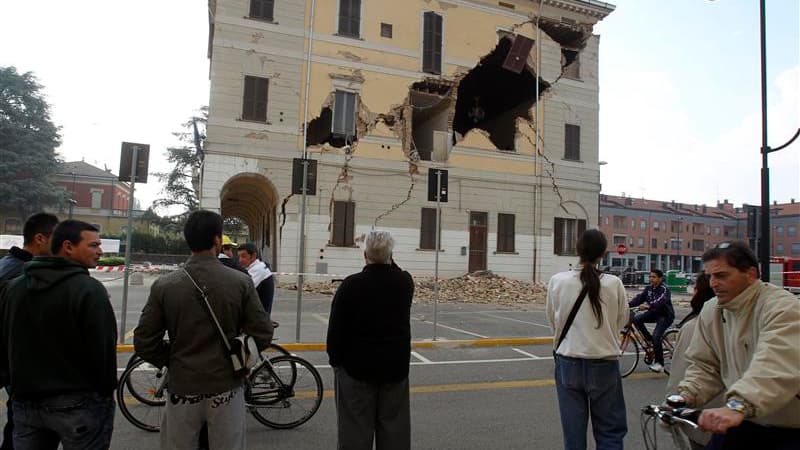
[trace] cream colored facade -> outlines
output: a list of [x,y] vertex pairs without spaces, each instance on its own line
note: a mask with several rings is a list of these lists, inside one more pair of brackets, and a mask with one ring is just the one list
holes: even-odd
[[[577,262],[568,242],[573,233],[555,233],[555,218],[597,224],[599,187],[598,146],[598,36],[591,34],[591,26],[614,10],[612,5],[591,0],[508,0],[501,2],[458,0],[360,0],[358,37],[339,34],[340,0],[275,0],[272,20],[251,18],[249,0],[210,0],[211,93],[200,206],[244,219],[275,269],[284,272],[297,271],[300,195],[291,195],[292,159],[303,156],[306,80],[308,75],[308,157],[318,160],[317,193],[307,199],[305,272],[314,272],[322,255],[328,273],[345,275],[360,270],[363,264],[362,248],[332,245],[333,201],[352,201],[355,212],[354,236],[375,228],[390,230],[396,238],[395,261],[414,275],[432,275],[435,251],[421,248],[422,208],[435,208],[435,203],[427,201],[427,169],[444,168],[449,171],[449,203],[443,203],[439,275],[450,278],[481,266],[507,277],[541,281]],[[324,117],[326,107],[336,118],[335,91],[357,94],[356,139],[344,145],[327,135],[331,126]],[[245,76],[269,79],[266,117],[257,121],[243,119]],[[432,13],[441,18],[441,75],[424,71],[425,39],[430,39],[424,25]],[[524,37],[534,41],[521,74],[510,75],[499,65]],[[498,251],[498,214],[513,214],[513,251]],[[579,155],[565,153],[566,124],[578,129]],[[564,65],[564,49],[577,52],[579,67]],[[471,225],[485,212],[487,230]],[[312,1],[315,10],[310,41]],[[311,44],[310,75],[306,63]]]

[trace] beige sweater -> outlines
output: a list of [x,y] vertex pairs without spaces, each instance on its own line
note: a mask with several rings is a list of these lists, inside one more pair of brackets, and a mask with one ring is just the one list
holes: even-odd
[[[620,331],[628,321],[629,313],[624,286],[619,278],[604,273],[600,278],[601,285],[600,296],[602,303],[602,325],[598,328],[597,320],[592,310],[588,294],[580,307],[573,323],[560,347],[555,349],[559,355],[578,358],[593,359],[614,359],[619,357],[619,339]],[[550,280],[548,285],[546,307],[548,320],[554,332],[554,347],[582,288],[579,269],[555,274]]]
[[753,408],[752,421],[763,425],[800,428],[800,400],[796,396],[800,391],[800,301],[790,293],[773,285],[759,281],[750,286],[738,296],[725,305],[719,305],[716,298],[706,303],[698,319],[694,338],[687,351],[688,365],[684,379],[679,383],[678,390],[696,397],[695,404],[705,404],[721,391],[725,391],[725,399],[735,398],[740,399]]

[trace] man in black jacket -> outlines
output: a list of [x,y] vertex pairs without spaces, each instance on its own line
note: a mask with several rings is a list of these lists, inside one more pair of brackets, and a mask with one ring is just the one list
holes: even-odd
[[[23,248],[14,246],[10,249],[8,254],[0,260],[0,293],[9,282],[23,273],[23,265],[37,256],[50,255],[50,238],[55,227],[58,223],[58,218],[54,215],[41,212],[30,216],[26,221],[23,228]],[[0,450],[13,450],[13,410],[10,395],[10,390],[6,389],[9,395],[7,406],[7,422],[3,430],[3,439]],[[1,383],[5,386],[5,380]],[[8,374],[0,376],[2,378]]]
[[395,265],[392,259],[394,240],[388,232],[371,230],[366,237],[364,256],[367,264],[361,272],[347,277],[336,292],[331,309],[327,339],[327,347],[330,363],[334,368],[336,405],[338,421],[338,449],[372,450],[374,440],[377,450],[410,449],[410,419],[408,378],[411,346],[410,323],[410,310],[414,287],[412,276]]
[[[51,240],[52,256],[39,256],[25,264],[23,276],[17,278],[7,286],[0,303],[2,330],[0,334],[0,368],[9,372],[15,425],[14,446],[18,449],[56,449],[61,442],[65,448],[109,449],[113,429],[114,403],[112,395],[117,383],[116,362],[116,320],[105,286],[90,276],[87,269],[95,267],[102,253],[98,230],[89,223],[68,219],[54,229]],[[42,349],[47,349],[47,357],[42,357]]]

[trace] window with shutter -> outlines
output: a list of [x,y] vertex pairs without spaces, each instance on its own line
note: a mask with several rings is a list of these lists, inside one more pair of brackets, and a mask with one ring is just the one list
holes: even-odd
[[355,137],[355,126],[356,108],[357,94],[349,92],[336,90],[335,94],[334,103],[334,110],[331,130],[334,135],[346,137]]
[[330,244],[336,246],[354,246],[354,215],[355,203],[347,201],[334,201],[334,212],[332,224],[332,234]]
[[515,215],[511,214],[498,214],[497,250],[497,252],[510,253],[515,252]]
[[267,118],[268,87],[270,79],[252,76],[245,76],[242,117],[243,120],[251,120],[255,121],[266,122]]
[[360,38],[360,22],[361,0],[339,0],[339,15],[338,34],[344,36]]
[[261,19],[270,21],[274,21],[274,0],[250,0],[250,11],[249,16],[250,18]]
[[420,242],[419,246],[420,249],[435,250],[436,222],[436,208],[422,208],[421,213]]
[[569,124],[565,124],[565,153],[564,158],[568,160],[573,160],[577,161],[580,160],[580,126]]
[[423,18],[423,72],[438,74],[442,74],[442,45],[443,21],[442,16],[429,11],[424,13]]
[[554,253],[560,255],[576,255],[576,249],[577,239],[586,231],[586,220],[580,219],[574,219],[554,218]]

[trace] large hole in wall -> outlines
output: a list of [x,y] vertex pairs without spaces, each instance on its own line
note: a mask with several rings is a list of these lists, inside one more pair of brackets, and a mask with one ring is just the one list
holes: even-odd
[[451,139],[448,129],[452,103],[452,99],[449,95],[452,88],[451,84],[432,83],[427,81],[415,83],[412,87],[410,93],[410,104],[412,108],[412,148],[416,149],[421,160],[446,161],[448,157],[449,143]]
[[[512,46],[512,39],[503,37],[493,51],[481,59],[478,65],[465,75],[459,84],[453,125],[453,129],[459,139],[475,128],[486,131],[492,144],[497,148],[503,150],[515,150],[516,118],[531,120],[530,109],[536,102],[536,75],[531,67],[527,65],[519,74],[502,67]],[[550,86],[547,82],[539,78],[539,96]]]

